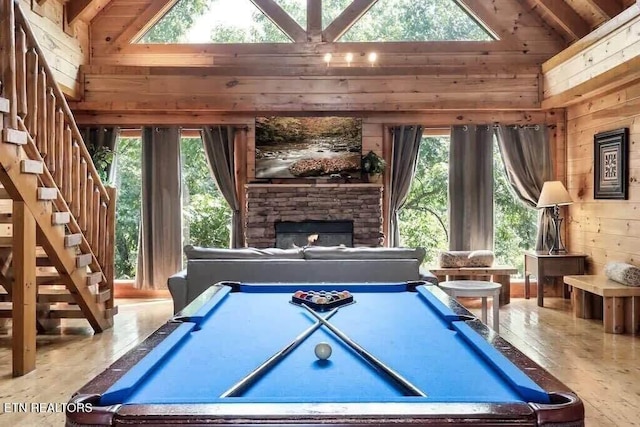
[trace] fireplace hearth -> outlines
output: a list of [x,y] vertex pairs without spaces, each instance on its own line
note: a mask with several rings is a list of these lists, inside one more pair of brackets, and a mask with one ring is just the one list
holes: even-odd
[[294,247],[312,246],[336,246],[343,245],[349,247],[353,247],[353,221],[348,220],[344,221],[340,220],[311,220],[302,222],[281,221],[275,222],[276,244],[276,248],[286,249]]

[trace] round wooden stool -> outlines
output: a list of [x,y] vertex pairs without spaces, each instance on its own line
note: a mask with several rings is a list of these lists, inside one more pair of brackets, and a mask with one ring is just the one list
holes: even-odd
[[454,298],[461,297],[480,297],[482,300],[482,309],[481,320],[487,325],[487,297],[493,297],[492,305],[493,313],[493,329],[499,333],[499,297],[501,288],[500,284],[486,281],[466,280],[457,280],[455,281],[447,281],[439,283],[439,287],[448,294]]

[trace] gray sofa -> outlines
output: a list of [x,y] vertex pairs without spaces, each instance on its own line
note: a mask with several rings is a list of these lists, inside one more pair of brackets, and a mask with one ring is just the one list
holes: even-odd
[[418,280],[426,280],[437,284],[437,279],[429,272],[420,273],[420,266],[425,255],[424,248],[381,248],[311,247],[288,249],[259,249],[253,248],[231,249],[203,248],[186,245],[187,268],[170,277],[168,281],[168,286],[174,302],[174,312],[178,312],[210,286],[221,281],[234,281],[250,283],[367,282],[394,282]]

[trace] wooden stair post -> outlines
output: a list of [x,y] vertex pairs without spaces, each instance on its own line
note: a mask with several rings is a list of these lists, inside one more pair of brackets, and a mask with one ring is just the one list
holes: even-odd
[[13,240],[13,260],[15,280],[12,289],[12,295],[13,305],[12,309],[13,329],[12,335],[13,365],[13,376],[21,376],[35,369],[36,361],[36,297],[37,293],[36,276],[36,222],[31,212],[24,202],[18,201],[14,203],[13,221],[14,235],[20,237]]

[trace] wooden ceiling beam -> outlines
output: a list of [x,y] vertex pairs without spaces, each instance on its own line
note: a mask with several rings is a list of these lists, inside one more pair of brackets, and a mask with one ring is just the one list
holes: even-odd
[[323,32],[323,40],[326,42],[335,42],[351,28],[378,0],[353,0],[351,4],[340,13],[326,28]]
[[80,15],[90,6],[93,0],[69,0],[65,5],[67,25],[72,25],[78,20]]
[[[160,55],[183,54],[231,56],[246,55],[310,55],[315,56],[327,53],[338,54],[352,52],[354,56],[365,55],[371,48],[372,43],[362,42],[345,42],[341,43],[242,43],[216,44],[178,44],[146,45],[132,44],[127,47],[126,54],[149,54]],[[417,54],[432,53],[454,54],[459,52],[480,53],[484,55],[488,52],[497,52],[501,54],[505,52],[521,52],[502,41],[434,41],[432,42],[388,42],[376,44],[376,53],[407,54]]]
[[616,16],[623,11],[623,7],[619,0],[586,0],[587,3],[592,7],[601,15],[607,20],[612,18]]
[[322,0],[307,0],[307,41],[312,42],[322,42]]
[[112,44],[111,50],[114,51],[121,49],[140,37],[158,21],[178,0],[155,0],[149,4],[149,6],[129,25],[128,25],[120,35],[116,37]]
[[455,0],[458,6],[462,8],[471,18],[475,20],[487,31],[494,37],[499,40],[503,41],[510,44],[515,38],[511,31],[514,26],[512,22],[504,22],[504,18],[501,17],[500,12],[493,4],[484,0]]
[[307,32],[283,9],[273,0],[251,0],[252,3],[263,13],[286,35],[294,42],[307,42]]
[[587,35],[591,29],[587,22],[585,22],[581,16],[563,0],[534,0],[534,4],[544,10],[556,21],[558,25],[574,39],[579,39]]

